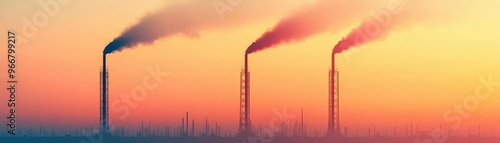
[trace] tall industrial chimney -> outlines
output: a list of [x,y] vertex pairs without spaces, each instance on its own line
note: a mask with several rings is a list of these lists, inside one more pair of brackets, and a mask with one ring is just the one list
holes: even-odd
[[332,53],[332,59],[331,63],[332,65],[331,69],[329,73],[329,102],[328,131],[327,135],[330,136],[342,136],[341,131],[340,133],[339,114],[339,72],[337,68],[335,66],[335,53]]
[[248,54],[245,54],[245,108],[245,116],[246,132],[249,133],[251,132],[250,117],[250,75],[248,65]]
[[108,103],[108,96],[109,92],[108,87],[108,71],[106,65],[106,54],[103,54],[103,66],[101,72],[101,94],[100,113],[100,132],[107,135],[110,133],[109,130]]
[[244,58],[244,66],[240,74],[240,112],[239,131],[239,135],[247,136],[248,135],[252,134],[250,116],[250,74],[248,66],[248,54],[245,53]]

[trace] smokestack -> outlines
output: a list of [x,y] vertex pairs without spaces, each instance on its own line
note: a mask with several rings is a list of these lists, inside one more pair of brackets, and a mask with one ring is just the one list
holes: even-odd
[[251,131],[250,118],[250,92],[249,81],[250,83],[248,64],[248,54],[245,54],[245,114],[245,123],[246,127],[245,127],[247,132],[249,132]]
[[101,96],[100,119],[100,132],[106,134],[110,133],[109,132],[109,127],[108,120],[109,122],[108,111],[108,87],[107,83],[108,83],[107,79],[108,79],[106,63],[106,54],[103,54],[103,65],[101,73]]
[[186,130],[186,135],[189,136],[189,119],[188,112],[186,112],[186,127],[185,132]]
[[335,106],[336,108],[335,96],[335,92],[338,92],[336,91],[335,90],[336,86],[335,79],[336,70],[335,63],[335,53],[332,53],[332,57],[331,65],[332,63],[331,72],[331,91],[332,89],[331,94],[330,102],[332,103],[331,111],[332,116],[331,120],[332,126],[332,132],[335,132],[336,130],[336,126],[335,117],[336,113]]
[[248,49],[252,49],[250,48],[256,45],[254,41],[247,49],[244,56],[244,66],[240,74],[240,104],[239,102],[240,108],[240,114],[239,119],[240,117],[239,124],[239,131],[238,136],[242,135],[243,136],[247,136],[252,134],[250,115],[250,74],[248,64],[249,60],[248,59],[249,54]]
[[330,101],[332,105],[330,111],[331,111],[332,119],[331,117],[332,130],[334,130],[335,122],[335,103],[335,86],[336,88],[335,79],[335,72],[336,74],[335,65],[335,53],[332,53],[331,60],[331,70],[330,74],[331,80],[330,79],[331,84],[330,99],[332,101]]
[[331,61],[331,67],[332,65],[329,75],[329,105],[329,114],[328,127],[328,131],[327,135],[332,136],[342,136],[342,134],[340,130],[340,116],[339,111],[340,113],[339,104],[339,73],[335,65],[335,55],[336,55],[335,51],[332,52]]
[[106,115],[107,115],[106,110],[107,108],[106,101],[107,93],[106,95],[107,90],[106,92],[107,83],[106,76],[107,78],[106,58],[106,54],[103,54],[103,72],[102,76],[103,75],[102,79],[103,83],[102,84],[103,86],[102,91],[103,89],[102,94],[102,102],[101,100],[103,107],[102,112],[103,116],[102,114],[104,120],[103,122],[104,128],[106,125],[106,119],[107,119]]

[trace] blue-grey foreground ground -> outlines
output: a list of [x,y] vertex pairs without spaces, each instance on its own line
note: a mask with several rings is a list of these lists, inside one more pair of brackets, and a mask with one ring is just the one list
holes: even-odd
[[[271,143],[500,143],[500,138],[496,137],[471,137],[449,138],[441,142],[432,141],[432,138],[428,137],[424,138],[413,138],[391,137],[349,137],[341,138],[313,137],[286,137],[282,138],[276,137],[272,139]],[[101,141],[95,143],[261,143],[258,141],[252,141],[252,139],[247,139],[231,137],[192,137],[188,138],[180,137],[106,137]],[[93,143],[85,137],[0,137],[0,143]]]

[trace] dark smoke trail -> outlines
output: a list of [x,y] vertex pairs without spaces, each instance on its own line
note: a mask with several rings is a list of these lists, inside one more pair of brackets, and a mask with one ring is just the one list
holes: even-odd
[[367,9],[367,6],[373,1],[363,0],[352,0],[345,2],[330,0],[318,0],[315,4],[305,7],[294,13],[289,17],[286,18],[281,21],[272,29],[266,32],[251,45],[246,51],[247,54],[253,53],[273,47],[282,44],[297,41],[301,41],[311,36],[329,31],[337,31],[345,27],[349,26],[349,24],[353,23],[357,16],[361,15],[362,11]]
[[207,12],[211,7],[194,3],[189,3],[185,2],[167,6],[155,12],[151,13],[140,19],[140,22],[125,30],[120,36],[116,38],[106,46],[103,52],[107,54],[136,46],[139,44],[151,44],[159,38],[171,36],[178,34],[182,34],[194,36],[198,36],[197,30],[202,27],[202,23],[210,20],[199,16]]
[[[293,4],[282,4],[283,8],[277,10],[273,5],[281,4],[278,2],[263,0],[241,1],[241,3],[237,3],[234,1],[228,2],[220,0],[179,0],[180,2],[170,4],[160,9],[141,18],[138,23],[132,26],[127,29],[105,47],[103,53],[107,54],[134,47],[141,44],[147,45],[152,43],[161,38],[169,37],[177,35],[186,35],[192,37],[196,37],[200,36],[200,32],[215,29],[217,30],[240,25],[249,21],[253,21],[264,18],[268,16],[273,15],[288,8]],[[219,13],[220,11],[224,12],[226,18],[221,20]],[[259,9],[259,11],[255,11],[255,9]]]
[[108,54],[114,52],[120,51],[124,49],[131,48],[140,44],[152,44],[156,40],[160,38],[165,37],[172,36],[178,34],[183,34],[193,36],[198,36],[197,30],[202,27],[202,23],[210,20],[199,16],[208,11],[203,10],[210,10],[206,6],[197,4],[192,4],[187,2],[185,3],[179,3],[172,5],[167,6],[163,8],[158,11],[151,13],[140,19],[140,22],[125,30],[120,36],[116,38],[106,46],[104,50],[104,54]]

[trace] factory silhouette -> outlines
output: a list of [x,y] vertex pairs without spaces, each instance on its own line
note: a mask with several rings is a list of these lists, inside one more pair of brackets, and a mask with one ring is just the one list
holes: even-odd
[[[317,130],[316,127],[309,127],[303,120],[304,116],[303,109],[301,114],[300,121],[281,120],[277,127],[271,132],[267,132],[260,127],[253,125],[250,114],[251,108],[251,96],[250,91],[251,79],[249,66],[250,62],[249,53],[244,53],[244,63],[240,75],[240,91],[238,132],[234,133],[221,132],[222,125],[217,122],[209,122],[208,118],[203,121],[190,120],[188,111],[185,116],[180,120],[179,125],[169,126],[165,126],[151,125],[151,123],[141,123],[141,127],[140,131],[127,129],[124,127],[110,127],[109,108],[109,78],[108,68],[106,64],[106,58],[107,54],[103,53],[102,66],[100,72],[100,96],[99,129],[90,128],[86,129],[66,129],[63,131],[57,131],[54,129],[32,128],[24,129],[19,129],[18,133],[22,137],[0,137],[0,141],[28,143],[35,142],[84,142],[115,143],[113,142],[133,143],[146,142],[201,143],[304,143],[403,143],[412,142],[434,138],[432,132],[421,130],[411,122],[404,127],[404,132],[401,132],[401,127],[385,128],[376,127],[364,129],[350,129],[347,127],[341,128],[339,103],[341,104],[339,88],[340,84],[339,79],[339,69],[335,64],[335,51],[332,51],[331,60],[331,68],[328,75],[329,81],[328,97],[324,97],[328,102],[328,117],[327,128],[326,132]],[[478,127],[474,127],[473,132],[470,126],[467,133],[460,132],[452,130],[444,130],[443,135],[437,137],[446,137],[446,141],[451,143],[466,142],[497,143],[500,139],[495,137],[488,137],[481,135],[480,124]],[[196,129],[194,124],[204,124],[206,128],[200,129]],[[358,134],[358,130],[364,130],[369,133]],[[255,42],[248,48],[254,48]]]
[[[433,143],[441,141],[448,143],[500,143],[500,138],[483,135],[481,131],[481,124],[470,128],[466,131],[439,128],[438,136],[434,132],[421,129],[410,120],[405,126],[383,127],[374,126],[369,128],[352,128],[342,125],[340,103],[340,78],[341,68],[336,65],[335,59],[336,55],[355,47],[380,39],[392,31],[392,27],[400,26],[411,22],[404,23],[405,15],[394,15],[386,27],[380,27],[379,34],[371,35],[362,30],[369,24],[378,23],[377,19],[367,19],[336,44],[332,50],[331,57],[331,65],[327,77],[325,72],[325,78],[328,78],[328,94],[324,98],[329,102],[324,108],[328,108],[327,115],[327,123],[320,128],[326,127],[326,131],[319,130],[315,127],[309,126],[304,120],[304,111],[301,112],[300,120],[280,120],[278,126],[270,130],[266,130],[252,122],[251,101],[251,70],[248,66],[252,63],[250,55],[294,41],[300,41],[325,31],[343,19],[320,13],[332,8],[328,7],[335,4],[330,0],[319,0],[314,5],[303,9],[282,20],[255,40],[245,51],[242,58],[244,62],[240,74],[239,107],[227,107],[231,108],[239,108],[239,113],[232,116],[238,116],[238,132],[222,132],[223,127],[220,122],[210,121],[208,117],[203,121],[197,121],[189,117],[189,112],[175,125],[153,125],[149,123],[141,123],[140,131],[123,127],[114,127],[110,125],[109,106],[109,75],[106,57],[117,52],[140,45],[146,45],[151,44],[158,39],[167,37],[177,34],[184,34],[204,28],[218,27],[219,21],[204,21],[186,16],[186,19],[178,19],[180,22],[173,25],[164,18],[175,21],[181,11],[164,10],[146,15],[136,24],[125,30],[105,47],[102,54],[102,66],[100,66],[100,87],[99,116],[99,123],[98,128],[75,129],[67,128],[63,130],[42,128],[43,127],[21,128],[17,130],[18,137],[10,137],[0,132],[0,142],[8,142],[33,143],[37,142],[74,143],[161,143],[165,142],[174,143],[408,143],[412,142]],[[184,8],[175,8],[183,10],[193,8],[188,6]],[[204,128],[194,128],[203,124]],[[342,27],[334,27],[336,31]],[[182,22],[194,22],[187,24]]]

